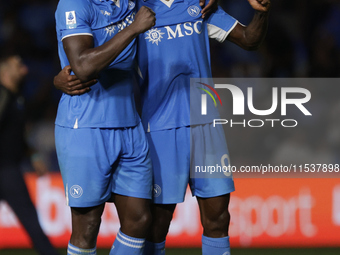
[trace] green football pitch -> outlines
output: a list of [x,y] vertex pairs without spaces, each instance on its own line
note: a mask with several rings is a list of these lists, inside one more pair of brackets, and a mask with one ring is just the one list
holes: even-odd
[[[340,248],[322,248],[304,249],[300,249],[232,249],[232,255],[321,255],[319,254],[326,255],[340,255]],[[201,255],[200,249],[167,249],[166,255]],[[0,255],[36,255],[38,254],[31,250],[19,249],[7,249],[5,250],[0,250]],[[108,255],[110,250],[102,250],[97,250],[97,255]],[[61,248],[60,253],[62,255],[66,255],[66,250]]]

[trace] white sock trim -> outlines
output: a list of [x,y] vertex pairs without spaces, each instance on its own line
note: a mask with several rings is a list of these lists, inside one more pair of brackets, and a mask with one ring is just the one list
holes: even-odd
[[140,245],[136,245],[128,243],[124,241],[120,238],[121,237],[117,235],[116,239],[121,243],[124,245],[125,245],[132,248],[140,248],[144,247],[144,243]]
[[121,232],[118,232],[118,236],[130,242],[139,243],[143,243],[146,241],[144,240],[137,240],[131,239],[127,237],[122,235]]

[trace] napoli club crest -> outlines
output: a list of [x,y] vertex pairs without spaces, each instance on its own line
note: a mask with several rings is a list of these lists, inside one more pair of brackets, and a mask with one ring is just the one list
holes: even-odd
[[82,188],[78,185],[74,185],[70,188],[70,192],[69,190],[71,196],[75,198],[78,198],[82,196],[83,192]]
[[200,8],[197,6],[193,5],[189,7],[188,6],[187,12],[188,10],[189,15],[193,17],[197,17],[200,13]]
[[160,196],[161,192],[161,187],[159,185],[155,184],[154,183],[153,192],[153,197],[157,197]]

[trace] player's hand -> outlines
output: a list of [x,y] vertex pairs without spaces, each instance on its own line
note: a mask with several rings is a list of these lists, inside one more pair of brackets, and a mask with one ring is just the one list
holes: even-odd
[[201,14],[202,12],[202,18],[205,18],[205,16],[217,9],[218,5],[218,0],[210,0],[209,2],[204,8],[203,7],[207,1],[208,0],[200,0],[199,5],[204,9],[202,9]]
[[63,68],[64,69],[60,71],[58,75],[54,77],[54,85],[56,88],[69,95],[80,95],[86,93],[90,91],[90,86],[91,86],[98,82],[95,79],[87,82],[81,82],[75,75],[71,75],[71,66],[68,65]]
[[155,25],[156,20],[155,13],[151,8],[144,6],[142,6],[135,16],[135,20],[134,21],[131,25],[135,30],[136,33],[143,33],[145,32]]
[[270,8],[271,3],[270,0],[248,0],[248,1],[255,11],[256,10],[262,12],[268,12]]

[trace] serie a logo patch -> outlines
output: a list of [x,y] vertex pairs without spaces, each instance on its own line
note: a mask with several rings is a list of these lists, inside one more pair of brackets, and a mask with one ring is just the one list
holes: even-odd
[[67,29],[73,29],[77,27],[76,16],[75,11],[68,11],[70,12],[65,12],[66,21],[66,25]]

